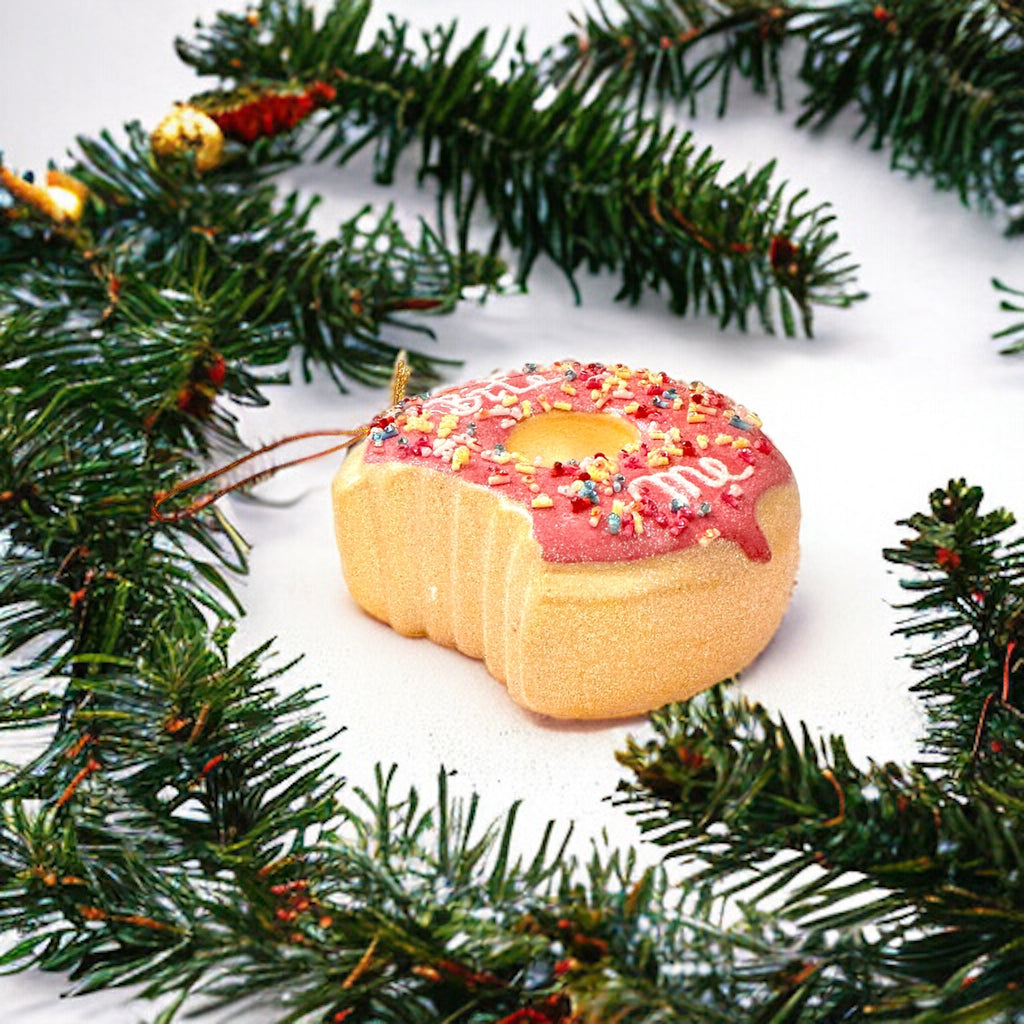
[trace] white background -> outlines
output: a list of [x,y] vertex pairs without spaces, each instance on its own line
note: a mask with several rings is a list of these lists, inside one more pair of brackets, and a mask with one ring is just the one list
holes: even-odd
[[[541,262],[530,281],[530,293],[465,304],[455,316],[435,319],[437,353],[466,362],[454,379],[561,357],[627,362],[706,381],[757,411],[794,468],[804,500],[803,562],[793,604],[775,641],[743,678],[746,693],[819,731],[843,732],[855,758],[911,758],[921,727],[899,641],[890,637],[900,592],[879,551],[902,537],[893,521],[926,507],[928,491],[957,475],[985,486],[990,502],[1024,510],[1023,360],[1003,358],[989,335],[1009,322],[988,283],[993,275],[1024,286],[1024,261],[995,221],[961,207],[956,198],[889,172],[886,157],[850,140],[854,121],[844,119],[822,138],[793,130],[795,86],[788,114],[778,115],[769,101],[739,93],[727,121],[705,116],[693,124],[699,140],[714,145],[732,173],[778,156],[778,174],[835,206],[843,245],[862,263],[860,283],[871,299],[849,311],[819,311],[814,341],[720,332],[708,319],[675,319],[655,294],[634,309],[613,302],[614,280],[585,278],[579,307],[557,270]],[[605,800],[621,775],[612,754],[643,721],[568,726],[539,719],[513,705],[480,663],[422,641],[404,639],[363,615],[349,600],[338,571],[327,490],[336,465],[330,458],[273,481],[264,492],[276,500],[296,500],[283,509],[233,501],[228,511],[253,545],[251,576],[241,589],[248,612],[237,637],[239,652],[275,635],[282,660],[306,655],[284,684],[322,683],[329,726],[344,726],[342,769],[354,784],[371,785],[374,763],[398,761],[400,780],[431,792],[439,765],[458,771],[453,787],[464,796],[478,789],[491,816],[524,797],[523,848],[549,817],[577,821],[578,852],[605,826],[617,844],[635,841],[631,827]],[[9,167],[42,171],[51,156],[59,161],[77,133],[91,134],[136,117],[151,127],[177,99],[203,88],[173,54],[172,39],[222,5],[196,0],[171,4],[150,0],[53,0],[44,6],[4,3],[0,23],[0,148]],[[242,416],[244,436],[255,445],[303,428],[357,426],[385,403],[381,393],[358,388],[340,397],[328,381],[273,391],[273,408]],[[407,165],[395,190],[374,186],[365,163],[345,170],[310,168],[294,176],[294,185],[326,193],[325,229],[363,204],[396,201],[404,214],[431,213],[432,198],[417,191]],[[488,0],[395,0],[374,15],[393,11],[426,27],[458,16],[464,29],[508,25],[507,5]],[[0,983],[6,1024],[51,1022],[67,981],[31,972]],[[59,1012],[66,1023],[121,1024],[151,1017],[152,1007],[111,992],[64,1003]],[[566,32],[574,4],[528,3],[516,7],[534,53]]]

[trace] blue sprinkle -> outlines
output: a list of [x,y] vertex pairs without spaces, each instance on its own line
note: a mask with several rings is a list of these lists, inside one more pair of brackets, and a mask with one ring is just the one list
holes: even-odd
[[711,510],[711,505],[708,501],[704,501],[699,505],[697,512],[698,516],[704,517],[708,515]]
[[536,372],[537,368],[537,364],[532,362],[527,362],[524,367],[524,372],[531,373]]
[[391,438],[396,436],[398,432],[396,427],[393,423],[385,426],[383,433],[383,438]]
[[752,429],[752,424],[746,422],[739,417],[739,415],[734,413],[732,417],[728,420],[729,425],[737,429],[748,430]]
[[493,448],[493,452],[496,454],[505,454],[505,446],[501,443],[496,443]]
[[371,432],[371,439],[375,447],[381,447],[383,443],[384,433],[380,428],[374,428]]
[[564,373],[565,378],[570,381],[577,379],[578,375],[574,369],[570,368],[567,368]]
[[625,483],[625,476],[622,474],[614,474],[612,486],[615,493],[620,493],[622,490]]
[[652,398],[652,404],[659,408],[668,408],[669,403],[665,401],[660,397],[656,396]]
[[612,512],[607,516],[608,532],[611,534],[618,534],[621,527],[621,518],[619,514]]
[[679,498],[672,498],[670,504],[670,508],[672,512],[677,512],[683,508],[689,507],[688,503]]
[[466,428],[467,432],[470,437],[475,437],[477,426],[475,422],[470,422]]
[[399,445],[406,446],[408,445],[408,440],[404,435],[399,437],[398,442]]

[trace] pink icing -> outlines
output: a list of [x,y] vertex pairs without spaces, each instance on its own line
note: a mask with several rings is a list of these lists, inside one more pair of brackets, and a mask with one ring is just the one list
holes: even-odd
[[[411,397],[373,422],[365,454],[367,464],[396,460],[459,476],[468,483],[489,487],[529,511],[544,560],[561,563],[636,560],[722,539],[735,541],[752,561],[768,561],[772,554],[753,513],[760,494],[793,478],[788,463],[762,432],[758,418],[720,393],[699,384],[689,385],[652,371],[565,361],[546,367],[527,366],[522,372],[448,387],[429,397]],[[545,415],[549,410],[620,415],[635,426],[641,437],[635,451],[608,452],[553,467],[523,465],[502,451],[514,426],[526,416]]]

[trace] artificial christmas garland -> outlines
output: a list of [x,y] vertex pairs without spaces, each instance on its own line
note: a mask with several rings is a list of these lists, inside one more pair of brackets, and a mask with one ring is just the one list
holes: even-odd
[[[474,807],[450,799],[444,774],[429,806],[380,777],[377,791],[343,802],[312,692],[278,694],[264,647],[233,661],[226,651],[237,603],[224,567],[244,570],[244,547],[218,508],[167,522],[150,516],[153,499],[197,468],[214,441],[238,445],[223,398],[262,403],[260,367],[278,364],[292,346],[338,378],[384,381],[396,353],[379,329],[418,310],[450,308],[468,283],[496,284],[502,242],[518,252],[521,276],[544,251],[571,274],[582,265],[619,267],[626,297],[661,282],[678,309],[711,308],[726,324],[753,311],[771,327],[774,294],[785,330],[807,321],[814,301],[848,303],[849,272],[820,211],[789,213],[767,172],[720,186],[711,154],[698,158],[686,195],[668,172],[690,166],[692,143],[676,145],[612,98],[622,83],[567,86],[571,100],[529,118],[547,72],[522,63],[498,81],[481,38],[456,55],[447,33],[418,56],[395,24],[367,50],[358,46],[366,5],[340,2],[319,25],[300,3],[268,2],[246,17],[225,16],[183,52],[201,71],[246,70],[230,91],[198,96],[150,135],[133,127],[127,145],[83,139],[79,164],[39,186],[4,171],[11,204],[0,240],[2,370],[0,497],[5,553],[0,575],[4,649],[47,673],[43,684],[4,692],[3,725],[48,729],[46,750],[4,777],[0,826],[0,923],[21,936],[2,963],[68,972],[82,989],[132,983],[172,999],[165,1021],[195,992],[216,1003],[279,996],[281,1020],[339,1021],[783,1021],[1024,1019],[1022,976],[1024,717],[1016,680],[1024,647],[1024,545],[1001,540],[1013,517],[980,510],[981,492],[954,480],[905,524],[910,536],[886,557],[913,572],[906,635],[935,637],[915,658],[931,729],[922,764],[853,766],[838,739],[822,746],[722,691],[655,715],[655,739],[621,755],[634,777],[620,797],[671,854],[693,860],[697,873],[679,887],[661,870],[639,872],[618,852],[575,867],[553,831],[529,863],[510,857],[514,810],[493,830],[476,828]],[[450,252],[438,231],[411,242],[388,212],[371,228],[357,218],[326,243],[315,238],[299,200],[275,195],[271,175],[315,145],[337,155],[375,144],[382,175],[414,139],[424,139],[424,169],[454,201],[460,244],[479,202],[498,224],[491,253]],[[587,175],[609,159],[626,191]],[[516,147],[473,125],[515,125]],[[557,155],[550,165],[532,157],[529,132]],[[422,381],[437,364],[416,351],[408,358]],[[495,174],[519,185],[487,191]]]

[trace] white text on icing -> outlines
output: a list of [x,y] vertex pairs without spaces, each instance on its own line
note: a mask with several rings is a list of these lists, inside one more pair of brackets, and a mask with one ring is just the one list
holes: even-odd
[[753,473],[753,466],[747,465],[739,474],[731,474],[723,462],[710,456],[699,458],[697,465],[674,466],[666,470],[633,480],[627,488],[629,494],[638,501],[644,492],[654,488],[662,491],[668,500],[677,499],[688,502],[698,499],[702,493],[701,483],[710,488],[720,489],[731,483],[746,479]]

